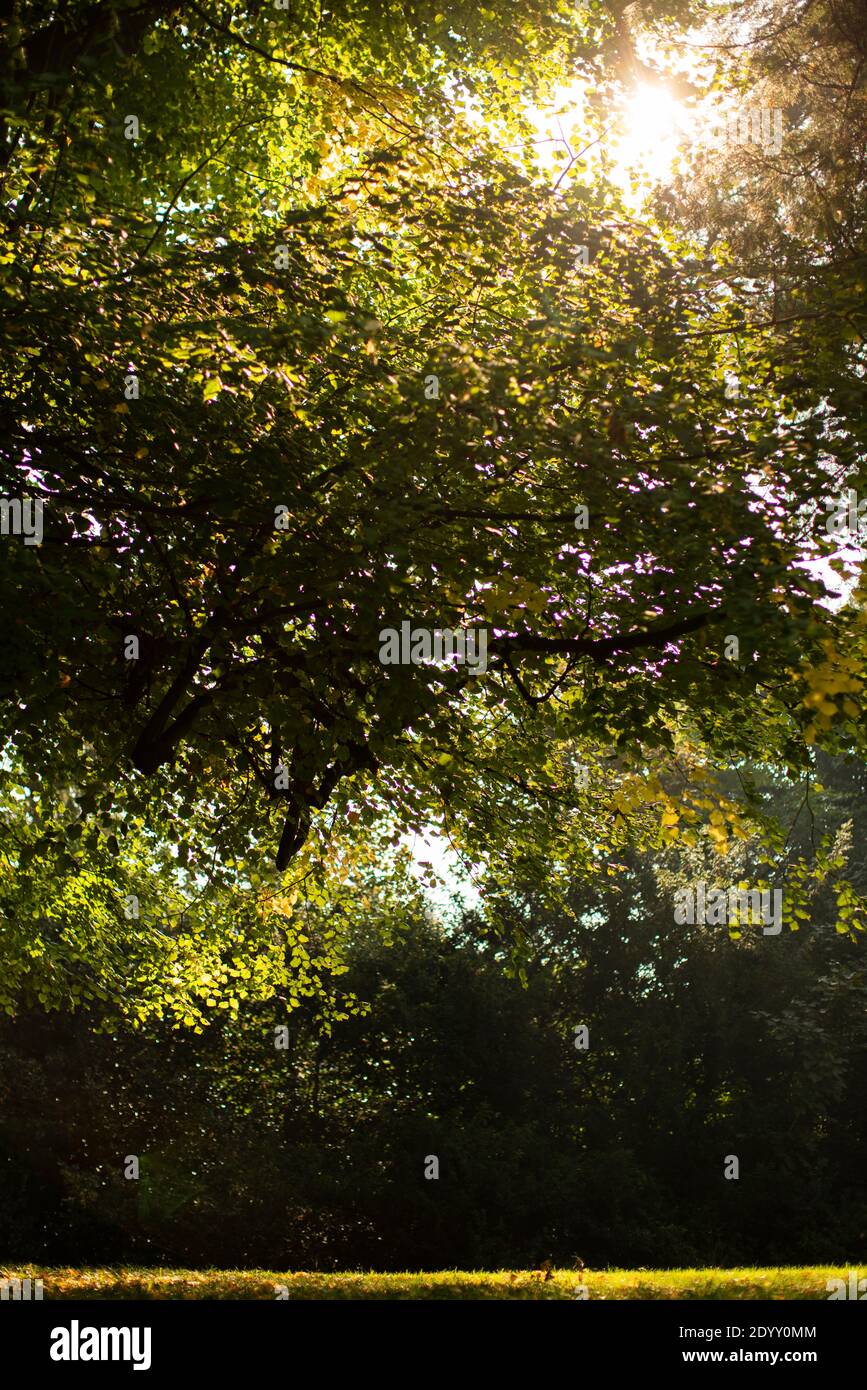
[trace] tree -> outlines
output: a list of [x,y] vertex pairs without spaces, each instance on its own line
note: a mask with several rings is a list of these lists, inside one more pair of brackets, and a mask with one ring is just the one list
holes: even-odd
[[[743,332],[740,397],[726,394],[726,372],[747,317],[719,262],[680,230],[626,214],[615,189],[576,170],[552,189],[525,152],[520,102],[574,62],[618,74],[624,27],[591,12],[572,28],[526,3],[494,42],[499,17],[403,20],[385,8],[360,38],[348,11],[310,41],[303,18],[239,4],[220,11],[144,5],[78,8],[50,19],[22,4],[5,30],[7,76],[3,477],[10,495],[44,505],[42,545],[5,535],[0,560],[3,606],[14,617],[2,653],[3,717],[20,784],[42,809],[73,865],[76,841],[110,880],[118,844],[135,831],[188,846],[190,876],[261,874],[264,850],[297,880],[387,816],[399,828],[439,824],[469,860],[496,875],[513,860],[599,863],[649,807],[664,837],[679,821],[676,761],[685,748],[720,766],[763,754],[803,773],[816,739],[833,748],[860,747],[865,615],[858,601],[833,612],[811,563],[836,551],[820,514],[831,466],[852,459],[852,439],[829,430],[812,377],[798,376],[753,332]],[[475,659],[384,664],[382,645],[404,628],[476,633]],[[600,849],[569,762],[608,751],[621,775]],[[596,21],[617,39],[590,59]],[[489,128],[461,109],[460,94],[477,102]],[[518,53],[528,60],[526,80],[512,83]]]
[[[136,1030],[97,999],[87,1013],[47,1015],[38,1005],[0,1023],[0,1164],[5,1178],[0,1240],[7,1255],[51,1262],[124,1260],[279,1268],[527,1267],[548,1252],[567,1266],[578,1251],[590,1266],[863,1260],[866,1039],[864,947],[836,931],[833,893],[817,892],[800,930],[775,937],[675,919],[670,888],[695,873],[689,852],[628,852],[620,876],[607,885],[575,878],[562,908],[549,908],[531,880],[513,885],[527,921],[526,987],[507,975],[507,949],[492,938],[488,914],[474,911],[444,930],[412,899],[372,897],[344,939],[342,991],[357,1003],[339,1019],[310,993],[288,1015],[277,995],[248,997],[240,1011],[216,1010],[200,1034],[153,1015]],[[841,767],[826,768],[827,790],[811,800],[817,836],[846,820],[862,823],[867,801]],[[785,783],[764,788],[790,825],[799,800]],[[742,1161],[737,1185],[722,1178],[722,1158],[733,1151]],[[809,817],[803,812],[792,833],[809,853]],[[140,1178],[126,1179],[123,1159],[138,1156]],[[424,1177],[429,1155],[440,1160],[437,1180]],[[586,1046],[575,1046],[578,1026],[587,1028]]]

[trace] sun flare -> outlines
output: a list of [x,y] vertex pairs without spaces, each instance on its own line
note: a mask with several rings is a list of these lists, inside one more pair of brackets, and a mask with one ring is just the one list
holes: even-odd
[[683,136],[686,114],[684,107],[664,87],[647,85],[639,88],[626,104],[623,134],[612,142],[616,169],[636,173],[640,182],[655,182],[670,175],[674,159]]
[[647,83],[635,88],[624,100],[616,116],[600,137],[593,138],[588,122],[584,87],[579,85],[559,90],[556,104],[545,111],[538,110],[532,113],[533,122],[539,134],[537,157],[541,165],[561,170],[575,156],[575,172],[590,165],[604,163],[608,177],[620,187],[629,202],[641,200],[653,184],[671,178],[675,159],[689,132],[690,114],[664,85]]

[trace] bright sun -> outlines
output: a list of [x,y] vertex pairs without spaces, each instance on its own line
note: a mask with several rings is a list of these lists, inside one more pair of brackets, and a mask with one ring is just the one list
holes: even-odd
[[654,182],[669,176],[678,147],[683,138],[686,113],[683,106],[663,87],[642,86],[631,97],[626,107],[623,134],[612,141],[612,152],[617,170],[636,172],[641,182]]
[[542,165],[557,169],[573,154],[592,164],[605,152],[608,175],[622,190],[628,202],[640,202],[653,184],[670,177],[677,152],[688,132],[689,112],[664,86],[647,84],[633,89],[601,140],[588,145],[584,90],[580,85],[560,89],[556,107],[532,112],[532,118],[540,137],[537,152]]

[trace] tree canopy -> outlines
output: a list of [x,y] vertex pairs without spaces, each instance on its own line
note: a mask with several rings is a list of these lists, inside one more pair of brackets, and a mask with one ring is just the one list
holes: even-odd
[[[808,4],[779,28],[785,5],[732,7],[759,35],[691,81],[742,86],[745,98],[784,105],[794,134],[777,159],[705,162],[637,213],[602,166],[574,151],[558,178],[539,163],[529,112],[566,80],[588,87],[588,144],[602,140],[612,98],[634,76],[643,38],[672,43],[708,10],[691,3],[462,5],[197,3],[111,3],[13,6],[3,25],[2,490],[44,503],[42,544],[2,536],[0,578],[7,877],[24,903],[16,988],[44,958],[43,994],[54,999],[89,950],[119,979],[144,949],[138,1002],[176,988],[177,1018],[195,1024],[229,971],[263,970],[301,889],[323,918],[386,859],[404,831],[439,827],[498,901],[517,867],[550,887],[578,872],[606,872],[631,839],[723,849],[760,831],[779,849],[759,797],[727,770],[764,761],[809,782],[815,748],[864,754],[865,597],[856,562],[826,525],[828,497],[863,482],[864,181],[853,169],[854,113],[863,107],[863,42],[852,5]],[[401,626],[485,632],[486,663],[382,664],[381,633]],[[293,923],[293,978],[303,990],[326,988]],[[790,207],[788,159],[816,196]],[[147,931],[123,904],[150,899]],[[595,768],[588,786],[575,779],[575,762]],[[806,53],[793,75],[786,61],[793,44]]]

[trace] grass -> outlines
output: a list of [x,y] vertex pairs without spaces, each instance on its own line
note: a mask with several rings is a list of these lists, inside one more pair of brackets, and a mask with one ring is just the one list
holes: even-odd
[[128,1267],[106,1268],[41,1268],[31,1265],[0,1268],[0,1278],[42,1278],[45,1299],[168,1300],[207,1299],[275,1300],[283,1287],[291,1299],[342,1300],[555,1300],[574,1299],[583,1279],[590,1300],[675,1300],[828,1299],[827,1280],[836,1277],[847,1279],[848,1269],[828,1266],[770,1268],[585,1271],[583,1275],[559,1269],[547,1283],[529,1271],[445,1271],[425,1273],[326,1273],[250,1270],[197,1270]]

